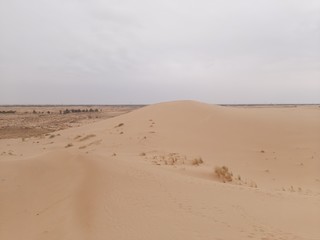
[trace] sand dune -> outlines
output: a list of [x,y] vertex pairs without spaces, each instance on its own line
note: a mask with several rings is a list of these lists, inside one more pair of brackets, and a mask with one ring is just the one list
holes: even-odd
[[[56,132],[49,136],[24,139],[0,139],[0,239],[171,239],[320,239],[319,223],[320,219],[320,109],[316,107],[274,108],[241,108],[217,106],[191,101],[178,101],[148,106],[114,118]],[[233,181],[228,181],[216,175],[213,170],[218,166],[227,166]]]

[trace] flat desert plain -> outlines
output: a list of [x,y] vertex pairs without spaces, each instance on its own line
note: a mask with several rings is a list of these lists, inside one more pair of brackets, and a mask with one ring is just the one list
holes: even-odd
[[284,106],[248,107],[217,106],[191,101],[176,101],[147,106],[112,118],[83,123],[78,126],[32,137],[6,138],[0,140],[0,240],[51,240],[55,239],[86,240],[112,239],[116,240],[213,239],[237,240],[241,239],[278,240],[320,240],[320,109],[317,105],[289,107]]

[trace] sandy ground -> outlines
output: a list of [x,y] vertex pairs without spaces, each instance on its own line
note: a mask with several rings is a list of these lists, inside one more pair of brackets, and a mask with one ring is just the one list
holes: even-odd
[[[0,139],[0,239],[20,240],[55,239],[118,239],[186,239],[223,239],[227,240],[238,239],[284,239],[319,240],[320,234],[320,110],[318,106],[262,108],[224,107],[189,101],[182,101],[151,105],[113,118],[55,132],[49,135],[22,139]],[[226,167],[215,173],[216,167]]]
[[[107,119],[113,117],[129,112],[142,106],[131,105],[127,106],[106,106],[102,105],[96,106],[81,106],[83,105],[75,106],[76,105],[70,106],[27,106],[0,106],[0,139],[17,138],[24,138],[43,135],[41,134],[48,134],[52,132],[68,128],[82,125],[88,123],[92,123],[103,119]],[[65,114],[63,113],[67,110],[79,110],[82,112],[76,112]]]

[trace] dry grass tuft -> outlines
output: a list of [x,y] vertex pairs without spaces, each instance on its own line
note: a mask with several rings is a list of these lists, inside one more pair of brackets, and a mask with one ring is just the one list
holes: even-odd
[[74,146],[72,145],[74,144],[70,143],[66,145],[65,148],[68,148]]
[[203,161],[201,157],[197,158],[194,158],[191,162],[192,165],[194,165],[198,166],[203,163]]
[[215,175],[223,182],[229,182],[233,181],[233,173],[229,171],[228,167],[224,166],[221,167],[217,166],[214,171]]
[[249,186],[249,187],[256,188],[258,187],[256,183],[253,181],[252,180]]

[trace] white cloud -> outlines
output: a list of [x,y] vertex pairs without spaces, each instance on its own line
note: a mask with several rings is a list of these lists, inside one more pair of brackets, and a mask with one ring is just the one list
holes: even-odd
[[[320,102],[320,2],[315,0],[300,1],[296,0],[286,1],[266,0],[262,1],[210,0],[178,0],[150,1],[144,0],[134,1],[70,0],[64,1],[13,0],[0,2],[0,103],[76,103],[80,102],[95,103],[144,103],[180,99],[196,99],[204,101],[220,103],[263,102]],[[59,91],[59,96],[51,92]]]

